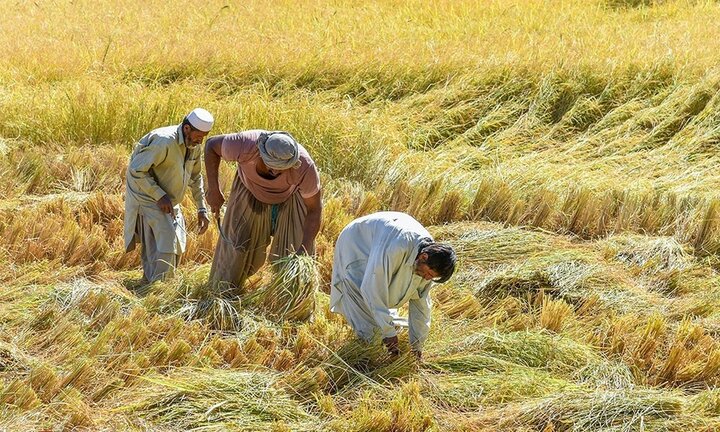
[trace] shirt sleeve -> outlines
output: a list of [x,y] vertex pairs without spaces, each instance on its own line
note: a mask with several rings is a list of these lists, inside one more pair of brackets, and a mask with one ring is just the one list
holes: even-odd
[[204,194],[205,196],[204,187],[204,180],[202,174],[202,148],[199,146],[193,150],[193,163],[190,176],[189,185],[195,203],[198,210],[205,209]]
[[221,157],[223,160],[230,161],[245,162],[251,159],[255,153],[257,145],[257,141],[262,131],[260,130],[249,130],[242,132],[224,135],[221,145]]
[[320,190],[320,181],[319,174],[315,165],[312,162],[306,170],[301,181],[298,186],[298,189],[302,198],[309,198],[315,196]]
[[397,335],[389,309],[389,289],[390,279],[395,269],[401,261],[402,253],[396,245],[391,245],[387,249],[378,244],[372,251],[368,259],[367,266],[364,274],[360,291],[362,296],[373,316],[377,325],[380,327],[383,338],[396,336]]
[[431,322],[431,316],[432,302],[429,294],[430,290],[428,285],[425,289],[420,298],[416,299],[410,300],[409,305],[409,341],[413,349],[420,351],[424,343],[428,336]]
[[167,156],[168,150],[163,144],[160,139],[148,134],[139,141],[137,149],[131,158],[128,168],[128,181],[134,188],[151,197],[156,201],[163,197],[166,193],[157,183],[150,171],[153,167],[163,162]]

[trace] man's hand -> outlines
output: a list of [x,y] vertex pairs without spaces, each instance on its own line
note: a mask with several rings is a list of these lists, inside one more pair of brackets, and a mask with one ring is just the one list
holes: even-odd
[[383,342],[386,347],[391,355],[395,356],[399,355],[399,341],[397,336],[393,336],[391,337],[385,338],[384,337]]
[[305,246],[303,245],[302,245],[295,251],[296,255],[301,255],[305,256],[309,255],[307,250]]
[[208,218],[206,210],[201,212],[198,212],[198,223],[199,229],[198,234],[200,235],[204,234],[207,230],[209,226],[210,222]]
[[222,193],[219,189],[212,188],[207,191],[206,195],[206,199],[209,206],[211,210],[215,215],[219,215],[221,207],[226,202]]
[[422,351],[413,349],[411,351],[415,357],[417,361],[421,361],[422,359]]
[[157,200],[156,204],[163,213],[173,214],[173,206],[171,201],[167,195],[167,194]]

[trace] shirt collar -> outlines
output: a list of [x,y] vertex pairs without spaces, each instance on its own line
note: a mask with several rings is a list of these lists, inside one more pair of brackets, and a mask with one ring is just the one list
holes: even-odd
[[411,252],[408,256],[406,260],[405,265],[409,265],[414,267],[415,261],[420,252],[419,248],[421,244],[425,241],[434,241],[432,237],[424,237],[416,239],[413,243],[413,247]]
[[182,129],[182,124],[180,124],[177,129],[178,143],[179,146],[185,146],[186,148],[185,144],[184,135]]

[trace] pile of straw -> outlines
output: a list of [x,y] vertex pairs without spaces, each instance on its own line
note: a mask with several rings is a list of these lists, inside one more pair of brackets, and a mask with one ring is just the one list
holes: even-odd
[[530,402],[524,406],[520,415],[514,418],[507,418],[505,426],[530,424],[540,429],[552,423],[556,430],[601,430],[605,428],[626,430],[643,429],[646,421],[653,419],[665,419],[679,414],[682,409],[682,397],[674,393],[666,393],[655,390],[639,389],[640,390],[600,391],[589,393],[584,391],[572,390],[557,393],[553,396]]
[[275,386],[275,374],[258,370],[249,371],[208,369],[178,369],[174,375],[149,377],[144,380],[150,384],[138,389],[135,395],[139,401],[122,409],[130,411],[163,425],[182,430],[196,429],[209,430],[268,430],[279,422],[293,425],[297,428],[307,430],[316,429],[315,419],[285,392]]

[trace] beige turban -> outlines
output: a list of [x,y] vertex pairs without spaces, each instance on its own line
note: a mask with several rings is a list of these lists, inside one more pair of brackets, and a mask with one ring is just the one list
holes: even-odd
[[261,157],[266,165],[270,168],[276,170],[284,170],[294,168],[298,168],[301,164],[299,157],[299,145],[289,133],[281,131],[275,131],[271,132],[262,132],[258,140],[258,147]]

